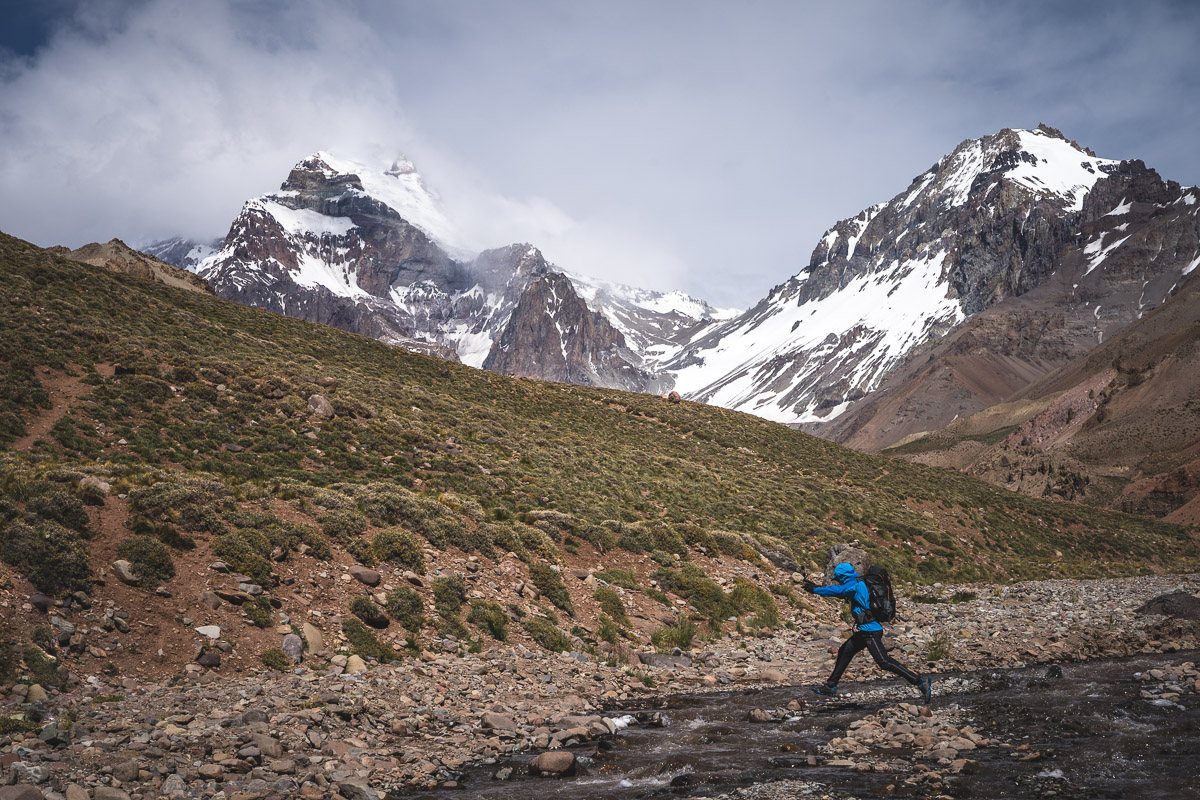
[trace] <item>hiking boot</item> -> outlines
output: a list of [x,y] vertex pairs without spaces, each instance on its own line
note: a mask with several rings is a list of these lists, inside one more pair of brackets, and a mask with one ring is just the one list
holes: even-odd
[[927,706],[931,703],[932,695],[932,678],[928,675],[921,678],[918,683],[917,687],[921,693],[924,702]]
[[821,684],[811,688],[812,692],[819,695],[831,697],[836,697],[838,694],[838,690],[836,685]]

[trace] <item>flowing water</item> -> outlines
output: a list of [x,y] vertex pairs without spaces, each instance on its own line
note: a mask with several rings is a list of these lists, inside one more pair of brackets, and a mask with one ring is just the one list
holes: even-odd
[[[1199,659],[1200,653],[1096,661],[1062,667],[1062,678],[1046,667],[975,672],[946,678],[935,684],[934,707],[958,706],[982,734],[1041,754],[1036,760],[1019,761],[1010,750],[989,746],[964,755],[978,762],[969,772],[951,778],[939,794],[980,798],[1200,798],[1200,699],[1185,695],[1180,704],[1142,699],[1131,674],[1171,662]],[[661,712],[663,727],[632,726],[611,740],[574,749],[585,765],[576,778],[532,779],[524,771],[531,754],[464,772],[459,789],[441,789],[409,796],[431,800],[457,799],[506,800],[523,797],[622,800],[638,798],[703,797],[728,792],[740,786],[786,779],[817,781],[850,796],[878,797],[890,783],[895,796],[925,796],[929,789],[906,789],[899,775],[825,766],[818,747],[846,731],[850,723],[898,700],[915,700],[914,692],[894,683],[846,684],[847,695],[832,701],[818,698],[801,686],[669,698],[653,709],[625,709]],[[794,699],[805,705],[799,714],[779,723],[750,723],[746,717],[752,708],[781,709]],[[493,781],[492,774],[504,765],[514,767],[511,780]]]

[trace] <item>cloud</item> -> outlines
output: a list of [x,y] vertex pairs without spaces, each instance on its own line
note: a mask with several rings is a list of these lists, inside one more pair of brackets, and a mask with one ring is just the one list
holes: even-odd
[[441,195],[454,220],[477,248],[530,240],[564,268],[656,288],[680,288],[719,305],[749,305],[803,266],[825,228],[905,189],[910,179],[966,138],[1046,121],[1107,157],[1138,157],[1182,183],[1200,183],[1200,165],[1194,159],[1200,6],[1185,3],[1017,2],[993,6],[936,0],[818,4],[767,1],[662,3],[447,0],[443,2],[204,2],[99,0],[71,5],[33,55],[0,59],[0,229],[45,244],[172,235],[220,236],[246,199],[275,189],[296,161],[319,148],[357,157],[378,151],[407,154]]

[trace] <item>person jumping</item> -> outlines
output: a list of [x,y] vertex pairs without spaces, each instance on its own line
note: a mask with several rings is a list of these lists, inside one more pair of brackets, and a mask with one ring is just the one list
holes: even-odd
[[876,621],[870,611],[868,588],[850,563],[840,563],[833,569],[837,583],[829,586],[819,586],[807,578],[803,585],[804,590],[817,595],[842,598],[849,602],[855,623],[854,633],[839,649],[835,667],[825,683],[812,688],[813,693],[829,696],[836,696],[838,692],[837,685],[843,673],[855,655],[863,649],[867,649],[879,667],[898,675],[919,689],[926,704],[931,700],[931,676],[919,676],[888,655],[882,644],[882,625]]

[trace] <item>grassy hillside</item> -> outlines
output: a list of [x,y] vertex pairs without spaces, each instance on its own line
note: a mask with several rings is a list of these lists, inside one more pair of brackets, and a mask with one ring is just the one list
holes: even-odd
[[[711,618],[729,612],[689,562],[722,558],[769,569],[762,553],[818,563],[830,543],[856,538],[902,578],[926,581],[1193,570],[1199,562],[1196,536],[1179,526],[1016,495],[955,473],[859,453],[751,416],[696,404],[673,405],[655,396],[514,379],[402,351],[355,335],[68,261],[12,237],[0,236],[0,515],[4,562],[48,593],[87,588],[102,563],[89,542],[110,517],[123,528],[105,545],[170,587],[176,565],[204,565],[218,557],[270,588],[280,580],[279,565],[295,558],[391,563],[419,570],[439,553],[460,551],[488,562],[511,551],[524,561],[541,600],[573,614],[570,592],[564,597],[543,562],[569,567],[603,554],[648,554],[658,566],[654,576],[609,576],[636,591],[671,591]],[[734,605],[764,611],[772,604],[748,587]],[[444,630],[466,616],[465,593],[442,616]],[[110,497],[81,481],[87,475],[111,484]],[[313,412],[315,394],[327,399],[332,417]]]

